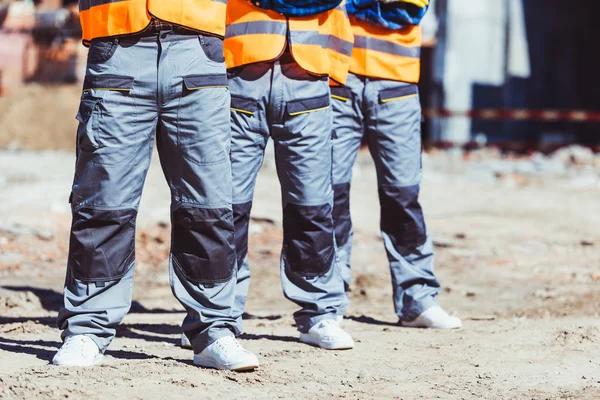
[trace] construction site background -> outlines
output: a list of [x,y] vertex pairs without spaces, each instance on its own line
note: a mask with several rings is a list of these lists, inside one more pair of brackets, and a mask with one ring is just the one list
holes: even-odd
[[[420,94],[425,116],[423,133],[426,144],[445,148],[457,146],[469,148],[493,145],[505,150],[526,153],[537,150],[547,153],[569,144],[582,144],[596,151],[600,143],[600,98],[596,93],[600,80],[593,63],[595,40],[600,33],[594,17],[600,9],[600,3],[594,0],[580,0],[569,5],[569,13],[564,13],[564,2],[557,0],[502,0],[482,2],[478,0],[432,0],[423,23],[424,40]],[[0,0],[0,147],[35,149],[71,149],[81,85],[85,72],[87,48],[82,45],[77,0]],[[22,124],[23,118],[31,120],[26,125]],[[29,118],[33,109],[37,118]]]
[[85,73],[85,64],[87,51],[80,43],[81,31],[78,16],[78,2],[65,2],[58,0],[25,1],[1,0],[0,5],[0,91],[5,96],[13,94],[25,83],[77,83]]

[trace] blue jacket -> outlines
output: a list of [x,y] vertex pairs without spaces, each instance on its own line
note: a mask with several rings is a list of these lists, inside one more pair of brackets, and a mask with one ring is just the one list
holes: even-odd
[[250,0],[253,5],[261,8],[273,10],[287,16],[294,17],[298,17],[314,15],[330,10],[338,6],[343,0]]
[[403,0],[385,3],[375,0],[347,0],[346,7],[349,15],[366,21],[374,25],[391,29],[396,30],[400,29],[408,25],[419,25],[429,6],[429,0]]

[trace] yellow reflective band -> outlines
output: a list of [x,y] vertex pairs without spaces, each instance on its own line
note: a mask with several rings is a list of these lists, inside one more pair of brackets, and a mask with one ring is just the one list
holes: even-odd
[[427,0],[400,0],[403,2],[413,4],[421,8],[423,8],[429,5],[429,1]]
[[346,102],[349,99],[341,96],[335,95],[334,95],[332,94],[331,96],[332,98]]
[[409,95],[397,97],[386,99],[382,99],[381,102],[384,103],[385,103],[397,100],[404,99],[408,98],[417,97],[417,94],[412,94],[410,95]]
[[211,88],[226,88],[229,86],[223,85],[219,86],[204,86],[192,88],[188,88],[188,90],[197,90]]
[[235,111],[246,114],[250,115],[254,115],[254,112],[253,112],[246,110],[235,108],[233,107],[229,108],[233,111]]
[[293,113],[289,113],[290,116],[294,116],[307,113],[315,112],[319,111],[324,110],[330,107],[329,104],[328,106],[316,109],[301,111]]

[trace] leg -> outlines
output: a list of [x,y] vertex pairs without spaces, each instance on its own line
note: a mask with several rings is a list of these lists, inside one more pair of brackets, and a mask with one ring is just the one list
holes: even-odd
[[242,333],[242,316],[244,312],[250,283],[250,272],[248,260],[248,231],[256,177],[262,163],[269,132],[266,116],[267,101],[266,96],[269,90],[273,64],[265,63],[243,67],[230,73],[229,86],[232,98],[231,107],[232,149],[231,153],[233,177],[233,205],[237,259],[238,266],[236,292],[234,307],[234,316],[237,321],[237,333]]
[[62,339],[84,334],[92,339],[102,353],[114,337],[116,327],[128,311],[131,303],[135,254],[135,226],[138,206],[152,151],[152,136],[157,116],[155,101],[151,87],[155,74],[156,46],[148,43],[135,43],[130,46],[122,46],[116,38],[97,42],[92,45],[78,118],[76,170],[71,198],[73,217],[63,306],[58,314],[58,326],[63,330]]
[[[335,229],[335,235],[339,261],[346,293],[349,288],[351,280],[351,268],[350,264],[353,234],[352,222],[350,212],[350,188],[352,176],[352,171],[364,132],[362,106],[364,83],[361,78],[353,74],[349,74],[346,87],[340,88],[332,87],[333,131],[332,141],[333,147],[333,175],[332,173],[334,196],[333,218]],[[340,310],[341,315],[345,310]]]
[[159,39],[161,50],[158,71],[159,80],[158,95],[161,113],[157,138],[162,167],[171,190],[172,245],[170,259],[170,276],[173,293],[188,312],[182,327],[196,354],[200,354],[214,342],[226,336],[233,337],[235,321],[231,314],[235,290],[235,256],[233,216],[231,202],[231,168],[229,160],[230,136],[228,104],[230,100],[227,87],[225,67],[223,63],[211,62],[203,51],[198,35],[178,35],[171,33],[160,34]]
[[282,283],[285,296],[301,307],[294,315],[299,331],[306,333],[321,320],[335,319],[338,310],[343,307],[345,296],[340,271],[336,263],[332,214],[333,194],[331,179],[331,146],[332,118],[329,87],[326,79],[310,76],[294,62],[282,59],[281,64],[277,63],[272,92],[271,104],[277,104],[273,113],[272,135],[275,143],[276,164],[282,189],[284,240],[281,261]]
[[427,234],[422,211],[418,198],[421,178],[421,137],[420,132],[421,110],[416,86],[392,81],[374,80],[367,83],[366,94],[369,100],[368,115],[366,121],[369,147],[376,165],[381,211],[381,230],[391,269],[395,310],[401,321],[409,321],[414,319],[426,310],[437,304],[434,298],[439,292],[440,286],[433,272],[434,259],[432,242]]

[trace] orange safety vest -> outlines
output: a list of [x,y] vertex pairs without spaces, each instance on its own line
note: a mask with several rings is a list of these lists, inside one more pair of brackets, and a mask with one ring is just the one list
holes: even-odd
[[79,0],[80,18],[83,34],[83,40],[86,45],[93,39],[138,33],[147,28],[153,16],[163,21],[223,37],[225,29],[226,0]]
[[401,30],[391,30],[386,28],[375,26],[359,19],[351,17],[350,21],[354,35],[354,43],[350,72],[360,75],[410,83],[418,83],[420,76],[420,50],[422,42],[421,26],[408,26]]
[[229,69],[253,63],[272,61],[278,58],[284,51],[287,43],[294,59],[304,70],[317,75],[327,75],[337,82],[345,83],[348,71],[353,40],[352,31],[345,9],[344,2],[334,9],[313,16],[299,17],[287,17],[274,11],[256,7],[249,0],[229,0],[227,5],[226,30],[224,44],[226,65]]

